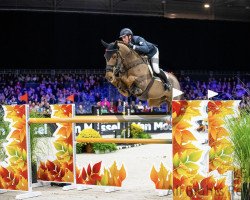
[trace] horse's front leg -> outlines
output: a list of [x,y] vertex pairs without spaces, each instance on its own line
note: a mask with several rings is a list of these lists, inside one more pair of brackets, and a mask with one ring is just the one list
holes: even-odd
[[143,92],[141,88],[139,87],[137,82],[136,81],[137,77],[135,76],[130,76],[126,78],[126,82],[127,86],[132,94],[135,95],[139,95]]
[[136,77],[134,76],[121,76],[122,83],[123,82],[126,84],[127,88],[130,88],[136,79]]
[[130,96],[130,92],[129,92],[128,88],[122,80],[120,80],[117,86],[118,91],[124,96],[129,97]]
[[105,77],[108,81],[114,85],[114,84],[116,81],[116,79],[113,73],[111,72],[106,72]]

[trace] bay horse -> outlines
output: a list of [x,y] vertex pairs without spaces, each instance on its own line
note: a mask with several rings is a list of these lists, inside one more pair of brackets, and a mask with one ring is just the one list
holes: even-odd
[[[173,74],[165,72],[171,85],[171,90],[165,90],[161,80],[155,76],[149,63],[147,57],[141,56],[127,45],[121,41],[116,41],[111,43],[107,43],[102,40],[102,43],[106,49],[104,56],[106,60],[106,72],[105,76],[107,80],[115,86],[121,94],[128,97],[128,96],[132,95],[136,97],[141,100],[147,100],[149,106],[159,107],[161,104],[166,102],[168,104],[168,108],[171,109],[172,97],[172,88],[180,90],[180,85],[177,79]],[[174,99],[180,99],[178,97]]]

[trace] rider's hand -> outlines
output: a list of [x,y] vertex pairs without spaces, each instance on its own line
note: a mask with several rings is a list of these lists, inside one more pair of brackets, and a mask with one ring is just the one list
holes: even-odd
[[131,43],[132,42],[128,43],[128,46],[131,48],[133,48],[133,44]]
[[130,42],[128,45],[129,47],[135,50],[135,47],[137,47]]

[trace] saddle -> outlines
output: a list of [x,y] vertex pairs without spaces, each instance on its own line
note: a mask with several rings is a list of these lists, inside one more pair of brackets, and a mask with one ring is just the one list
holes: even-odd
[[[160,73],[159,74],[155,73],[155,72],[152,66],[150,61],[146,55],[140,55],[141,57],[145,62],[146,64],[147,62],[148,68],[151,74],[153,79],[159,79],[163,84],[165,90],[169,90],[169,89],[171,86],[169,82],[168,81],[168,75],[166,74],[165,73],[162,69],[160,69]],[[166,77],[167,80],[166,81],[164,77]]]
[[147,65],[148,68],[152,78],[148,85],[147,84],[146,90],[142,91],[140,84],[140,82],[146,77],[139,77],[131,84],[129,88],[122,82],[120,78],[124,74],[123,70],[120,69],[114,73],[120,83],[118,89],[123,92],[121,93],[126,93],[127,95],[125,96],[128,96],[133,95],[137,97],[141,100],[145,100],[149,97],[147,97],[148,92],[153,84],[154,82],[154,80],[158,80],[165,84],[164,79],[163,79],[161,74],[165,72],[162,71],[162,69],[160,74],[155,73],[152,66],[151,67],[150,61],[146,55],[142,55],[137,53],[142,59],[143,60],[136,61],[132,63],[131,63],[129,67],[127,67],[127,70],[131,69],[136,66],[143,63]]
[[[152,76],[152,78],[161,80],[163,82],[159,74],[155,73],[150,61],[146,55],[139,55],[143,60],[146,64],[147,62],[148,68]],[[162,71],[162,69],[159,70]]]

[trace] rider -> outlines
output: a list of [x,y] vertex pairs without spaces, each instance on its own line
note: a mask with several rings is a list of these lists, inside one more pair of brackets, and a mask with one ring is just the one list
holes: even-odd
[[153,44],[149,42],[148,42],[143,38],[139,36],[134,36],[132,31],[128,28],[123,28],[120,32],[120,38],[122,39],[124,43],[128,45],[140,54],[145,54],[151,60],[151,64],[154,71],[160,78],[163,82],[163,83],[165,90],[170,90],[170,84],[164,71],[159,68],[159,52],[157,47]]

